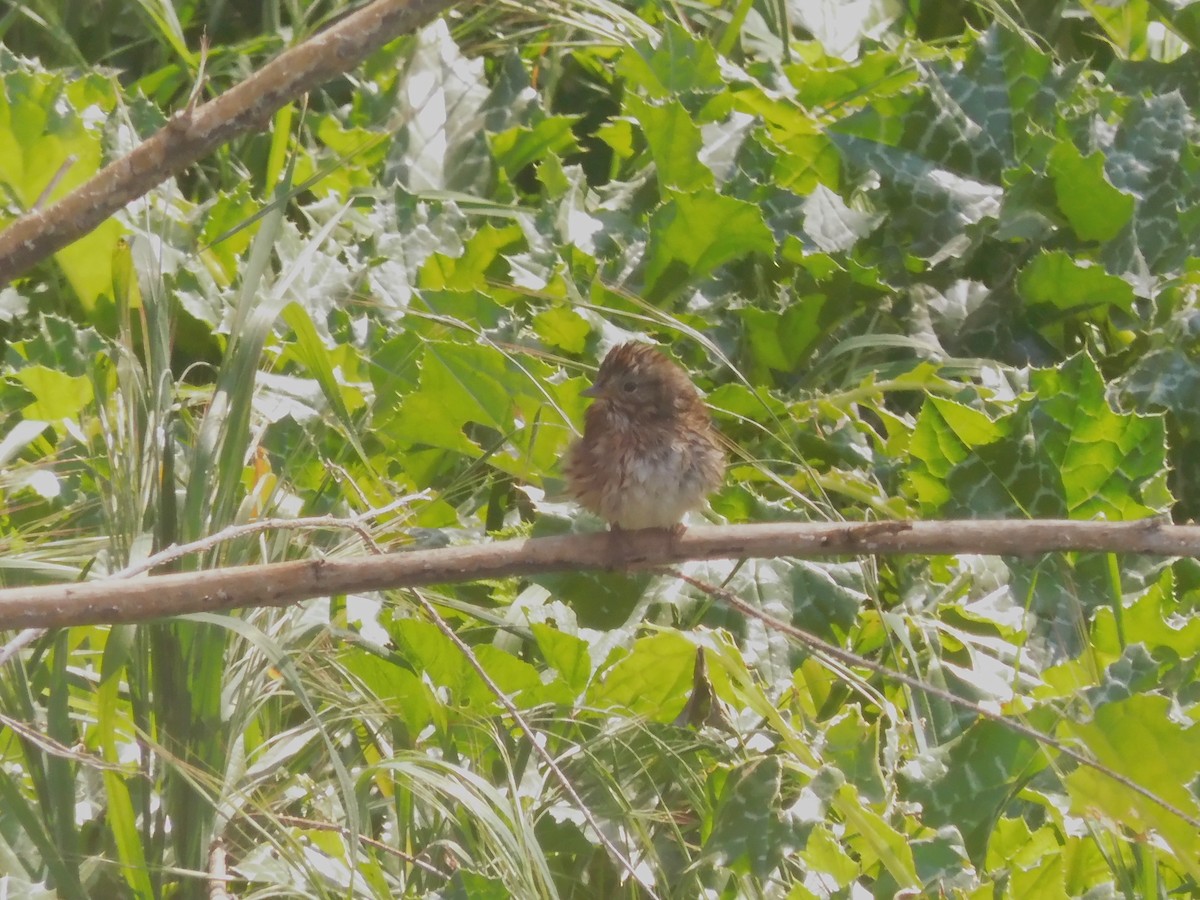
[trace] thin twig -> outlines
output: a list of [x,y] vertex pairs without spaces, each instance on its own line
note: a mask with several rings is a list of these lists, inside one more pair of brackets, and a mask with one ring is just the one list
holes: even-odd
[[271,518],[228,526],[213,534],[182,545],[172,545],[108,576],[112,579],[130,578],[194,553],[206,551],[224,542],[272,530],[351,530],[360,537],[370,553],[380,556],[384,551],[378,545],[364,523],[429,496],[425,491],[398,497],[385,506],[347,517],[329,515],[292,518]]
[[22,721],[0,713],[0,726],[10,730],[20,737],[36,746],[43,752],[49,755],[83,764],[95,769],[119,772],[127,775],[131,773],[130,766],[108,761],[94,754],[67,746],[40,732]]
[[[445,881],[449,881],[453,874],[441,870],[423,858],[405,852],[380,841],[361,834],[354,834],[358,841],[379,851],[396,857]],[[351,829],[341,825],[289,815],[272,815],[281,824],[302,828],[337,833],[348,840],[352,835]]]
[[740,613],[792,638],[813,650],[848,666],[865,668],[883,677],[970,712],[1056,751],[1076,762],[1098,772],[1156,804],[1195,828],[1200,829],[1200,821],[1127,777],[1053,737],[988,707],[973,702],[944,689],[927,683],[829,643],[808,632],[765,613],[742,600],[727,589],[710,584],[674,569],[668,569],[669,573],[707,594],[722,601]]

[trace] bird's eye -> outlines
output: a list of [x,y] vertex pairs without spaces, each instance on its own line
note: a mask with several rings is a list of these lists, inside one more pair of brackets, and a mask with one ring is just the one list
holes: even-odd
[[637,382],[633,379],[626,379],[621,386],[623,391],[627,393],[631,393],[637,389]]

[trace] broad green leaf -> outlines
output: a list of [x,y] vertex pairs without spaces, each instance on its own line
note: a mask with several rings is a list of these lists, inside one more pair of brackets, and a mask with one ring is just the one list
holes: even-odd
[[[883,802],[887,797],[888,785],[880,766],[879,723],[867,723],[860,709],[852,708],[838,713],[829,721],[825,730],[826,741],[822,749],[822,756],[830,764],[835,766],[848,782],[856,787],[862,797],[869,802]],[[797,670],[798,677],[802,671]]]
[[15,376],[20,382],[36,399],[23,410],[27,419],[54,422],[77,418],[80,412],[93,401],[93,388],[90,379],[84,376],[73,377],[58,370],[35,365],[26,367],[18,371]]
[[780,806],[782,767],[777,757],[769,756],[764,758],[751,760],[728,775],[717,798],[713,826],[702,849],[715,865],[749,872],[757,879],[766,879],[803,839]]
[[717,56],[710,42],[693,35],[673,21],[668,20],[664,24],[661,40],[655,48],[643,40],[621,53],[616,68],[619,74],[657,99],[670,99],[689,92],[709,92],[723,89],[727,85],[719,69]]
[[386,660],[357,648],[348,648],[340,655],[340,662],[352,676],[360,680],[372,696],[387,704],[396,716],[402,720],[411,735],[418,734],[431,721],[433,714],[430,708],[437,705],[430,687],[422,681],[421,675],[412,669],[403,667],[398,661]]
[[576,692],[582,692],[591,678],[591,658],[587,642],[580,638],[563,632],[542,623],[532,623],[531,629],[536,640],[540,651],[547,664],[556,670],[560,678]]
[[1103,517],[1113,520],[1141,518],[1165,511],[1164,501],[1170,501],[1163,488],[1165,436],[1162,418],[1115,412],[1109,405],[1101,376],[1090,359],[1079,354],[1057,370],[1040,370],[1031,374],[1031,386],[1038,398],[1028,406],[1027,428],[1060,473],[1068,515],[1079,518]]
[[[992,423],[985,416],[934,397],[928,400],[910,444],[915,465],[909,468],[910,483],[928,510],[973,517],[1025,515],[1125,519],[1154,515],[1164,496],[1162,463],[1165,434],[1160,419],[1114,412],[1108,405],[1103,383],[1092,360],[1078,355],[1059,369],[1036,370],[1029,376],[1034,393],[1011,413]],[[953,422],[943,417],[954,412]]]
[[[251,195],[250,186],[244,183],[218,197],[207,210],[200,239],[205,247],[205,258],[214,267],[219,267],[223,284],[228,285],[235,280],[242,257],[248,248],[255,232],[254,216],[259,210],[259,205]],[[190,313],[213,328],[221,322],[215,311],[202,304],[184,302]]]
[[1133,217],[1104,250],[1104,261],[1108,271],[1139,276],[1145,269],[1166,275],[1179,271],[1194,251],[1194,233],[1200,218],[1200,185],[1195,177],[1196,164],[1189,137],[1197,129],[1197,121],[1178,92],[1149,97],[1133,96],[1117,128],[1103,132],[1098,148],[1105,155],[1105,172],[1114,187],[1136,199]]
[[[435,447],[475,460],[486,454],[491,464],[522,477],[538,477],[552,470],[568,432],[547,402],[547,393],[535,378],[544,371],[533,358],[518,359],[492,347],[429,340],[423,349],[418,389],[405,395],[393,419],[386,419],[390,433],[402,448]],[[477,444],[468,433],[474,434],[469,424],[488,429]]]
[[1179,659],[1190,659],[1200,652],[1200,620],[1195,617],[1181,617],[1168,611],[1169,585],[1171,580],[1165,577],[1130,604],[1123,607],[1118,618],[1112,608],[1098,609],[1093,623],[1092,645],[1099,661],[1106,661],[1119,657],[1126,643],[1140,643],[1157,656],[1165,650]]
[[1054,859],[1060,857],[1061,847],[1052,827],[1046,826],[1033,830],[1026,821],[1002,816],[995,823],[990,835],[987,856],[988,869],[1010,864],[1023,870],[1030,868],[1048,857]]
[[858,241],[870,233],[883,218],[878,212],[867,212],[851,208],[835,193],[823,185],[817,185],[806,200],[804,206],[804,233],[821,252],[830,253],[851,250]]
[[1002,191],[1000,187],[944,168],[914,153],[848,135],[834,133],[831,138],[847,162],[859,168],[879,171],[887,178],[880,200],[893,211],[887,225],[896,240],[905,240],[911,253],[936,262],[967,246],[964,229],[1000,215]]
[[784,66],[784,70],[797,93],[796,101],[803,108],[828,107],[852,103],[861,104],[873,97],[885,97],[911,90],[918,75],[917,70],[902,59],[900,55],[887,49],[876,48],[864,52],[855,60],[841,60],[825,54],[808,54],[802,62]]
[[[1165,696],[1142,694],[1099,707],[1089,723],[1064,722],[1061,727],[1072,738],[1081,742],[1096,760],[1194,818],[1200,814],[1200,804],[1188,787],[1200,773],[1200,754],[1196,753],[1200,724],[1181,725],[1169,712],[1173,702]],[[1178,864],[1194,879],[1200,878],[1200,833],[1190,824],[1168,810],[1093,769],[1081,766],[1066,777],[1073,804],[1081,813],[1093,810],[1123,827],[1156,832],[1166,842]]]
[[404,124],[389,154],[388,170],[406,189],[416,192],[447,190],[468,192],[483,191],[489,177],[490,157],[484,136],[485,106],[489,93],[483,78],[483,60],[465,57],[454,41],[445,22],[437,19],[417,35],[415,50],[408,64],[400,93],[398,117]]
[[1049,306],[1064,314],[1086,314],[1093,311],[1103,311],[1108,307],[1114,307],[1132,315],[1135,297],[1132,287],[1122,279],[1107,273],[1098,265],[1091,265],[1074,260],[1067,254],[1060,251],[1053,251],[1036,256],[1020,274],[1018,288],[1023,298],[1030,304]]
[[823,823],[817,823],[809,834],[805,847],[798,853],[811,870],[821,874],[823,881],[830,880],[836,888],[844,888],[856,881],[860,873],[858,862],[847,854],[839,839],[830,833],[830,829]]
[[673,294],[689,281],[706,277],[722,264],[753,254],[774,255],[774,241],[762,218],[761,212],[754,204],[708,191],[689,194],[675,194],[651,217],[645,281],[653,294],[660,295]]
[[[0,74],[0,183],[22,212],[46,206],[74,191],[99,171],[104,163],[105,137],[102,124],[115,105],[112,81],[99,74],[68,82],[63,76],[40,72],[9,72]],[[55,258],[84,310],[92,316],[102,296],[112,297],[112,260],[122,229],[114,217],[58,252]]]
[[944,398],[930,396],[924,405],[909,443],[912,462],[907,473],[910,487],[925,508],[939,509],[952,498],[946,480],[955,467],[967,460],[977,448],[996,442],[1005,436],[1006,430],[980,411]]
[[[904,778],[906,785],[904,796],[921,804],[924,824],[932,828],[953,824],[962,835],[967,850],[974,859],[985,853],[996,822],[1013,795],[1018,792],[1023,784],[1047,764],[1044,754],[1036,742],[994,722],[978,721],[950,746],[939,749],[925,765],[912,767],[910,776]],[[927,780],[916,780],[915,774],[936,773]],[[1046,723],[1051,720],[1040,715],[1035,721]]]
[[843,784],[836,791],[830,803],[845,820],[847,846],[861,858],[865,871],[872,872],[881,867],[900,889],[912,889],[920,884],[908,837],[900,833],[877,812],[863,803],[857,792],[851,785]]
[[[450,705],[454,707],[484,710],[499,706],[499,701],[458,647],[442,634],[434,624],[415,620],[402,620],[395,623],[390,631],[399,651],[415,671],[432,680],[435,685],[449,692]],[[474,646],[471,651],[492,680],[508,696],[524,707],[546,702],[570,703],[574,698],[560,686],[544,685],[534,667],[509,653],[488,645]]]
[[829,306],[829,298],[823,295],[812,295],[800,299],[781,313],[769,312],[760,308],[747,307],[738,311],[745,326],[754,364],[782,372],[790,372],[807,356],[823,333],[822,324]]
[[1058,205],[1079,237],[1085,240],[1105,242],[1115,237],[1132,217],[1135,204],[1133,197],[1116,189],[1107,178],[1104,169],[1104,155],[1094,152],[1085,158],[1071,142],[1060,142],[1049,156],[1049,172],[1053,178]]
[[700,130],[678,100],[671,100],[659,103],[649,103],[636,96],[629,96],[625,102],[626,110],[640,125],[648,143],[655,165],[657,178],[663,187],[684,192],[697,191],[714,186],[713,172],[700,161],[702,139]]
[[584,351],[587,339],[591,332],[590,324],[573,310],[567,307],[556,306],[539,312],[533,319],[533,328],[540,338],[550,346],[572,354],[578,354]]
[[683,707],[687,693],[692,688],[696,646],[676,632],[665,632],[637,640],[629,653],[612,666],[588,691],[588,702],[600,708],[617,707],[660,721],[672,721]]
[[545,158],[550,154],[566,155],[578,150],[573,131],[576,117],[556,116],[541,120],[534,125],[511,128],[492,136],[490,140],[492,151],[498,165],[512,178],[516,177],[524,168]]
[[820,186],[835,188],[840,184],[841,164],[837,150],[827,135],[823,133],[818,120],[788,100],[768,95],[759,88],[738,90],[731,97],[735,109],[761,119],[766,132],[747,142],[746,149],[739,160],[739,166],[747,168],[757,147],[764,158],[761,162],[761,171],[750,171],[754,175],[775,183],[779,188],[800,194],[808,194]]
[[345,370],[340,366],[342,379],[335,374],[332,356],[318,334],[308,311],[295,302],[284,307],[280,315],[296,333],[295,356],[321,387],[322,392],[342,426],[347,439],[355,448],[362,458],[367,456],[358,439],[356,422],[351,418],[351,409],[362,407],[364,400],[359,389],[345,383]]

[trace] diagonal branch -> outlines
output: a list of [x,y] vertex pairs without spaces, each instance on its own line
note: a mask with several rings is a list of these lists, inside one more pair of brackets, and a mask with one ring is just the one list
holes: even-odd
[[138,621],[197,612],[249,607],[277,607],[320,596],[586,569],[656,567],[691,560],[766,558],[782,556],[821,557],[885,554],[939,555],[965,553],[1022,556],[1065,551],[1137,553],[1167,556],[1200,556],[1200,526],[1175,526],[1155,519],[1120,523],[1060,520],[993,520],[844,523],[784,523],[690,528],[681,535],[659,530],[613,534],[603,533],[506,541],[333,560],[317,559],[136,578],[0,590],[0,630]]
[[85,235],[127,204],[236,136],[262,128],[276,110],[323,83],[351,69],[383,45],[404,34],[412,32],[454,4],[454,0],[377,0],[275,58],[254,75],[207,103],[180,111],[161,129],[127,155],[113,161],[83,185],[48,208],[32,210],[0,232],[0,288],[47,256]]
[[806,631],[772,616],[743,601],[735,593],[674,570],[672,574],[707,594],[722,601],[746,617],[756,619],[768,627],[787,636],[815,652],[852,668],[859,667],[970,712],[1057,752],[1079,764],[1095,770],[1161,807],[1193,827],[1200,829],[1200,820],[1184,811],[1180,807],[1085,753],[1002,712],[996,707],[973,702],[951,692],[829,643]]

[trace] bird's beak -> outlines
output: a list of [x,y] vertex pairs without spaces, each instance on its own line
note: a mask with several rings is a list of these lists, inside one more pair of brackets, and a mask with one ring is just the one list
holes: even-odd
[[592,386],[582,391],[581,392],[581,396],[592,398],[596,398],[600,396],[601,392],[598,385],[593,384]]

